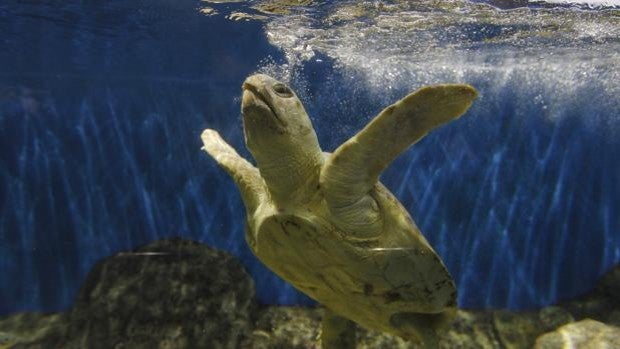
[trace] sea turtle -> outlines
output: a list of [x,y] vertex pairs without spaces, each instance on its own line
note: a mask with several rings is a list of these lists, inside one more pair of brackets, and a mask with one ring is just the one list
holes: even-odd
[[331,154],[322,152],[311,122],[296,94],[286,85],[266,75],[256,74],[247,78],[243,84],[242,108],[245,142],[257,164],[257,168],[243,158],[211,128],[202,132],[203,149],[230,174],[239,188],[247,211],[245,237],[253,253],[275,273],[326,307],[322,333],[323,347],[343,348],[346,337],[339,328],[349,328],[343,323],[348,319],[366,328],[384,331],[434,346],[438,343],[436,333],[452,319],[456,308],[456,288],[451,276],[438,256],[420,232],[405,209],[388,189],[378,181],[379,175],[397,155],[435,128],[462,115],[469,108],[478,93],[472,86],[461,84],[448,84],[423,87],[384,109],[366,127],[340,146]]

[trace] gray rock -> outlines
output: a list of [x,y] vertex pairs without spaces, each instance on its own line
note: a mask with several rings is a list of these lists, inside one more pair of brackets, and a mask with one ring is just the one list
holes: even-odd
[[540,321],[544,328],[548,331],[553,330],[561,326],[574,321],[573,316],[565,309],[561,307],[557,306],[550,306],[544,308],[539,311],[538,316]]
[[[322,310],[313,308],[283,307],[274,306],[265,309],[260,312],[252,338],[252,349],[320,349],[320,333]],[[503,348],[495,333],[491,313],[485,312],[459,311],[455,322],[449,331],[441,337],[439,345],[441,349],[461,348],[459,349]],[[399,337],[358,327],[356,331],[357,349],[422,349],[422,346],[416,343],[406,341]]]
[[[592,292],[568,302],[544,308],[539,311],[517,312],[507,310],[485,311],[475,311],[461,310],[447,332],[441,336],[439,344],[440,349],[459,348],[468,349],[531,348],[542,334],[585,317],[594,317],[609,324],[620,321],[620,308],[618,304],[620,292],[614,293],[620,279],[619,266],[603,276]],[[253,348],[319,348],[319,331],[322,312],[317,309],[276,307],[269,307],[262,311],[252,338]],[[406,349],[420,348],[416,344],[391,335],[357,328],[357,349],[385,348]]]
[[196,242],[178,239],[159,240],[135,251],[116,254],[99,262],[89,274],[80,291],[72,310],[65,314],[48,315],[27,313],[19,314],[0,320],[0,333],[9,348],[63,348],[122,349],[158,348],[162,349],[191,348],[235,349],[249,347],[255,303],[253,282],[240,263],[232,256]]
[[319,333],[322,310],[314,308],[288,307],[281,307],[276,306],[263,309],[258,315],[255,328],[252,334],[252,349],[320,349]]
[[579,320],[589,318],[602,322],[613,322],[617,321],[617,312],[620,311],[620,264],[605,273],[592,291],[586,294],[569,301],[558,304],[571,314],[574,319]]
[[237,349],[250,337],[252,321],[250,317],[254,299],[254,287],[253,282],[240,263],[228,254],[195,242],[178,239],[159,240],[143,248],[127,253],[120,253],[104,260],[96,265],[89,275],[80,291],[73,309],[70,314],[67,336],[70,340],[66,347],[85,348],[226,348]]
[[503,348],[510,349],[531,348],[536,337],[544,332],[538,318],[538,314],[534,312],[518,312],[503,310],[493,312],[493,323],[495,331],[499,338]]
[[620,265],[613,268],[605,274],[603,276],[597,285],[596,289],[601,293],[606,296],[613,299],[616,303],[620,303]]
[[[97,348],[162,348],[319,349],[322,310],[314,308],[286,307],[255,307],[253,282],[234,257],[195,242],[171,239],[156,242],[135,251],[117,254],[98,263],[85,281],[73,309],[65,314],[22,313],[0,319],[0,349]],[[462,349],[527,348],[560,348],[563,344],[561,336],[569,336],[583,348],[619,348],[620,328],[608,325],[620,323],[619,291],[620,271],[619,265],[604,276],[593,291],[572,301],[530,312],[460,310],[449,330],[441,336],[439,343],[441,349],[458,348]],[[357,349],[419,349],[419,345],[394,336],[357,328]],[[576,322],[587,317],[597,319]]]
[[565,325],[553,332],[548,333],[541,336],[537,339],[534,348],[537,349],[561,349],[565,348],[580,349],[607,349],[620,348],[620,328],[589,319]]
[[[252,338],[252,349],[321,349],[320,333],[323,310],[319,308],[281,307],[276,306],[263,309],[258,317]],[[370,331],[359,327],[356,330],[357,349],[414,349],[419,347],[398,337],[374,331]]]
[[[60,314],[47,314],[31,312],[24,312],[0,319],[0,332],[11,333],[11,336],[18,337],[28,336],[33,337],[43,337],[47,333],[53,330],[60,321],[67,316]],[[37,330],[37,332],[31,331],[34,326]]]
[[66,330],[66,314],[49,314],[29,312],[16,314],[0,319],[0,349],[9,348],[14,349],[29,348],[27,349],[50,348],[43,345],[43,342],[60,342]]
[[462,349],[483,349],[502,348],[493,323],[493,315],[491,311],[472,311],[460,310],[457,315],[448,332],[443,335],[440,340],[440,348],[443,349],[457,348]]
[[614,310],[610,315],[608,320],[608,324],[620,327],[620,309],[616,310]]

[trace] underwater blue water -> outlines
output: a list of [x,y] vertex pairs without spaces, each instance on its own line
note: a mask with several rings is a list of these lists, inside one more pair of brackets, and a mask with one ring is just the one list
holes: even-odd
[[[245,156],[239,110],[241,82],[252,72],[289,64],[284,51],[268,43],[264,24],[258,21],[236,21],[200,13],[201,1],[109,1],[103,4],[49,1],[7,1],[0,4],[0,314],[29,310],[55,311],[68,308],[86,274],[98,259],[163,237],[180,236],[204,242],[238,255],[255,278],[259,298],[265,303],[310,304],[310,300],[270,273],[250,253],[243,238],[244,210],[233,182],[201,150],[200,133],[205,127],[215,128]],[[530,95],[518,76],[499,87],[493,81],[473,77],[472,82],[483,94],[466,117],[428,136],[395,162],[382,178],[403,202],[457,280],[460,306],[526,308],[544,305],[587,291],[601,274],[620,259],[620,146],[618,109],[596,91],[554,104],[533,90]],[[311,115],[324,150],[331,151],[385,106],[378,87],[359,87],[360,73],[345,69],[332,58],[318,53],[314,59],[302,63],[293,82]],[[408,91],[398,87],[383,98],[394,100]],[[550,107],[563,117],[552,120],[543,117]],[[235,4],[214,5],[222,12],[234,8]]]

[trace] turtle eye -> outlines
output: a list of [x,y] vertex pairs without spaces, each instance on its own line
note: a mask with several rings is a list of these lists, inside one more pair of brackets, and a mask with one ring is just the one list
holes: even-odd
[[273,87],[274,92],[281,97],[288,98],[293,96],[293,93],[291,89],[285,85],[281,83],[276,83]]

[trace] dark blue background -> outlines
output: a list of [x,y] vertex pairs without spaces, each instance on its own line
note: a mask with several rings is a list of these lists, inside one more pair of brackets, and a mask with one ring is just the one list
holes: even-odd
[[[26,310],[60,310],[69,306],[88,270],[98,259],[169,235],[197,239],[238,255],[255,277],[261,301],[286,304],[310,302],[261,266],[249,252],[243,240],[243,208],[233,183],[200,149],[199,133],[206,127],[215,128],[245,156],[239,111],[240,86],[243,79],[266,63],[285,64],[283,54],[266,42],[261,22],[233,22],[222,17],[199,14],[200,1],[111,1],[101,4],[58,1],[11,1],[0,4],[0,239],[0,314]],[[566,106],[564,118],[551,122],[540,117],[540,105],[515,106],[510,88],[498,91],[484,81],[471,81],[483,94],[466,117],[434,133],[396,161],[382,178],[410,210],[459,283],[460,306],[522,308],[542,305],[585,291],[612,263],[620,261],[619,142],[606,127],[586,124],[584,115],[604,115],[618,112],[597,108],[596,102]],[[301,71],[304,89],[300,92],[326,151],[331,151],[383,107],[372,99],[372,91],[348,87],[343,73],[327,57],[304,64]],[[515,110],[524,111],[527,117],[515,117]],[[233,5],[216,5],[222,12]]]

